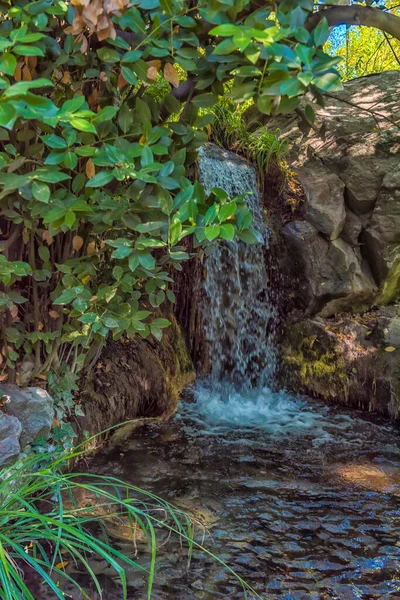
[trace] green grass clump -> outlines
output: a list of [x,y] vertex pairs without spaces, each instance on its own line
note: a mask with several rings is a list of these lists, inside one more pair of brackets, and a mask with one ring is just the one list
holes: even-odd
[[[40,583],[50,589],[56,599],[65,600],[62,590],[62,580],[69,582],[87,597],[79,582],[74,576],[74,571],[88,574],[101,598],[102,589],[99,581],[91,566],[91,560],[101,558],[114,570],[122,588],[122,598],[126,600],[128,591],[126,573],[127,568],[139,569],[147,578],[147,597],[151,598],[156,566],[158,541],[156,534],[161,529],[185,542],[187,546],[189,560],[195,547],[212,556],[209,551],[193,540],[193,524],[190,517],[153,494],[110,476],[101,476],[88,473],[71,473],[65,470],[66,464],[84,453],[79,447],[54,459],[48,454],[33,454],[0,472],[0,600],[38,600],[31,588]],[[129,525],[135,540],[139,536],[148,549],[149,567],[145,568],[137,563],[135,551],[131,557],[118,550],[107,535],[107,524],[114,519]],[[213,557],[236,576],[242,585],[245,597],[260,597],[220,559]],[[91,502],[78,501],[81,494]]]
[[256,121],[248,122],[243,115],[249,107],[249,102],[238,106],[226,99],[221,99],[219,103],[212,109],[215,117],[211,127],[211,137],[214,142],[224,148],[242,155],[257,166],[260,178],[263,181],[269,170],[272,161],[284,172],[287,168],[285,161],[285,156],[287,148],[287,144],[279,138],[279,132],[272,133],[261,123]]

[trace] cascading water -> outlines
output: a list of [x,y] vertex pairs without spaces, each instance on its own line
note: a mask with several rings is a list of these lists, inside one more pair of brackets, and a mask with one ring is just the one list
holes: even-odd
[[231,153],[210,144],[200,149],[198,161],[199,179],[208,194],[212,188],[221,188],[231,197],[247,194],[248,205],[253,217],[253,226],[261,235],[263,243],[249,245],[237,240],[230,242],[222,242],[207,260],[204,284],[204,302],[201,308],[211,367],[210,378],[198,382],[193,388],[195,403],[184,406],[182,411],[219,432],[222,427],[260,428],[279,435],[289,430],[308,431],[320,417],[306,408],[303,401],[291,397],[283,391],[273,391],[277,364],[275,341],[277,310],[273,303],[268,273],[264,255],[269,246],[270,232],[264,221],[255,168],[244,160]]
[[252,245],[246,244],[238,240],[221,243],[207,262],[204,289],[207,301],[203,309],[206,338],[212,360],[211,378],[217,381],[230,381],[237,388],[248,388],[264,385],[272,380],[276,369],[276,352],[274,344],[274,326],[277,315],[270,298],[269,280],[263,253],[263,246],[268,247],[270,233],[263,220],[258,192],[256,171],[254,167],[230,153],[210,145],[201,149],[199,155],[199,179],[208,194],[212,188],[221,188],[231,197],[247,194],[247,202],[253,217],[253,227],[262,235],[263,243]]

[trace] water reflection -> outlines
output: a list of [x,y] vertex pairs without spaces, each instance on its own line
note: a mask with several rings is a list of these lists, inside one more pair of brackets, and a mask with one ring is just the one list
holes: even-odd
[[[386,424],[375,424],[354,414],[338,414],[315,403],[307,403],[306,410],[315,416],[314,427],[282,437],[272,435],[268,430],[249,426],[212,424],[190,405],[168,424],[147,427],[135,432],[135,437],[123,447],[124,456],[120,456],[120,449],[96,461],[91,467],[102,473],[115,474],[164,497],[191,514],[207,528],[206,545],[225,560],[265,598],[307,599],[400,598],[400,503],[400,465],[396,429]],[[164,600],[215,600],[219,598],[235,600],[243,597],[240,586],[223,568],[208,557],[195,553],[189,571],[178,546],[172,542],[161,550],[155,596]],[[144,582],[133,572],[130,578],[132,599],[145,600]]]

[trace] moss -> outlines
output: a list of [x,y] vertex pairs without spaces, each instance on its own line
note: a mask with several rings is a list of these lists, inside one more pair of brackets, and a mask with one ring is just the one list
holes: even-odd
[[334,342],[328,340],[327,336],[312,334],[304,330],[305,325],[301,323],[292,327],[286,338],[283,359],[286,366],[291,368],[287,372],[289,385],[297,391],[310,393],[327,398],[347,394],[348,384],[348,376],[346,371],[345,362]]
[[395,245],[390,250],[390,265],[389,272],[385,280],[381,293],[377,302],[378,305],[386,305],[391,303],[400,298],[400,245]]

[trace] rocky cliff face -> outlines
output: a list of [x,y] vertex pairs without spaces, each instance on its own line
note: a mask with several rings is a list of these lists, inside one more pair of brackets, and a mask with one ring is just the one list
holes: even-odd
[[289,161],[304,191],[304,203],[300,215],[286,221],[280,232],[286,251],[279,268],[297,283],[290,290],[292,313],[288,320],[282,344],[286,378],[294,388],[398,416],[399,410],[400,373],[398,368],[400,349],[400,339],[389,340],[390,332],[396,331],[399,315],[396,308],[378,308],[396,303],[400,297],[400,73],[395,71],[354,80],[345,84],[344,91],[327,97],[325,108],[318,110],[315,128],[310,127],[297,115],[281,116],[270,120],[267,126],[271,130],[279,129],[289,148]]
[[400,74],[396,71],[362,78],[346,83],[343,92],[327,97],[325,108],[318,111],[315,130],[306,126],[298,115],[280,116],[267,123],[270,130],[279,129],[282,137],[289,143],[289,162],[296,172],[305,193],[305,204],[302,218],[286,224],[282,233],[287,244],[290,258],[288,267],[301,281],[296,300],[306,313],[330,316],[342,310],[364,310],[375,304],[388,304],[400,298]]

